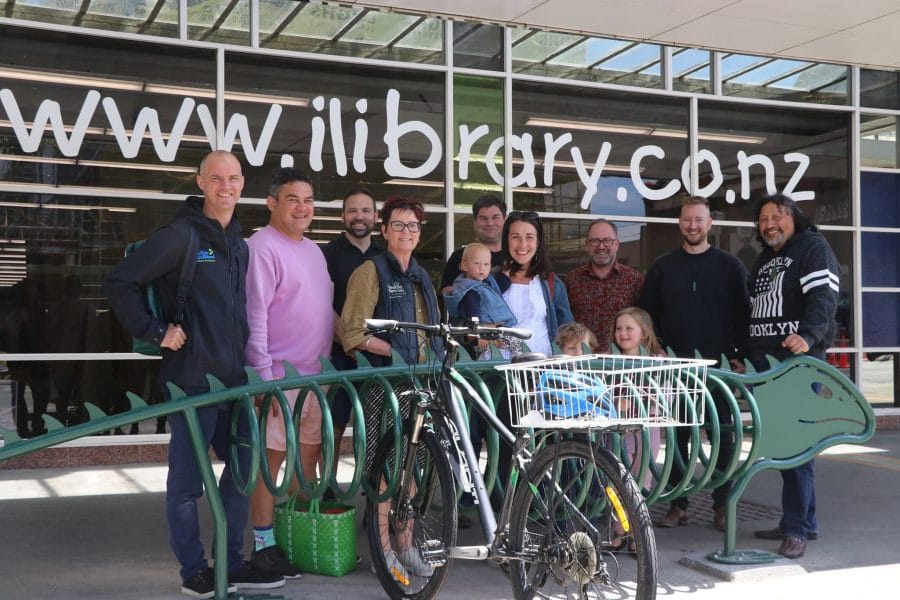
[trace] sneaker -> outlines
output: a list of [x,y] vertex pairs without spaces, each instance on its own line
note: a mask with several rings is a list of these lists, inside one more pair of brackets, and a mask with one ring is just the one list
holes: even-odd
[[[182,593],[195,598],[204,599],[209,599],[215,597],[215,578],[213,569],[207,566],[202,568],[192,577],[183,583],[182,589]],[[227,591],[228,594],[234,593],[238,590],[234,585],[228,584]]]
[[[394,551],[391,549],[385,552],[384,556],[385,562],[394,579],[403,585],[409,585],[410,581],[409,574],[403,564],[399,559]],[[373,560],[370,565],[370,568],[372,572],[377,574]]]
[[255,568],[264,572],[279,575],[285,579],[297,579],[302,577],[302,574],[298,568],[292,564],[281,548],[274,546],[270,546],[263,549],[253,552],[249,561]]
[[400,552],[398,556],[402,564],[414,574],[421,577],[429,577],[433,575],[434,571],[433,567],[424,561],[420,553],[416,547],[412,546]]
[[244,561],[241,567],[228,573],[229,583],[233,585],[238,589],[268,589],[279,588],[285,585],[285,580],[283,576],[264,571],[256,567],[249,561]]

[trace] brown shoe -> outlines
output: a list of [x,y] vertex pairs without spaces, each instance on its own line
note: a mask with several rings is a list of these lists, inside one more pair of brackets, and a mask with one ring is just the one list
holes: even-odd
[[714,513],[713,524],[714,528],[720,531],[726,531],[726,512],[724,507],[718,507],[720,508],[715,508]]
[[790,559],[796,559],[802,557],[805,553],[807,541],[799,537],[791,535],[786,535],[783,540],[779,549],[779,554]]
[[669,528],[686,525],[689,519],[687,511],[678,507],[672,506],[669,511],[657,524],[658,527]]

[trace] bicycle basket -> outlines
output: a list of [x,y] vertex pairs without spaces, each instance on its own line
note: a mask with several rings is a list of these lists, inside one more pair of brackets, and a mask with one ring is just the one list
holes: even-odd
[[706,369],[715,361],[664,357],[605,355],[585,355],[499,365],[495,367],[504,373],[512,423],[513,427],[565,429],[620,426],[625,425],[661,426],[699,424],[704,421],[706,389]]

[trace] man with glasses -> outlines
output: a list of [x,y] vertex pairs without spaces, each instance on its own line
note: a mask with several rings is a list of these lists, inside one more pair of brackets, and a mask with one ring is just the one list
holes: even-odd
[[606,219],[597,219],[589,225],[584,246],[589,258],[587,263],[571,271],[565,278],[565,284],[569,297],[569,301],[575,321],[588,327],[597,337],[600,352],[607,352],[610,347],[614,317],[622,309],[637,304],[645,277],[640,272],[617,261],[619,245],[616,224]]
[[[694,357],[697,351],[704,358],[719,361],[724,355],[736,371],[743,372],[742,360],[748,344],[750,308],[746,268],[737,258],[711,245],[707,239],[712,223],[708,201],[700,197],[688,197],[683,201],[678,225],[683,241],[681,247],[657,259],[647,273],[639,305],[652,316],[656,330],[664,347],[670,347],[678,357]],[[716,468],[721,472],[731,460],[734,450],[734,433],[726,428],[732,424],[732,413],[721,391],[716,387],[712,393],[722,428]],[[673,527],[688,524],[688,500],[683,496],[673,500],[669,513],[657,524],[662,527]],[[731,482],[727,481],[713,491],[714,525],[718,530],[725,530],[725,502],[731,489]],[[680,427],[676,431],[679,454],[686,460],[690,435],[690,428]],[[681,482],[684,474],[676,459],[668,482],[674,486]]]
[[[474,223],[475,241],[483,244],[491,250],[491,256],[492,272],[497,273],[504,258],[501,249],[502,231],[506,216],[506,204],[498,196],[487,194],[478,198],[472,206]],[[448,260],[442,275],[441,286],[441,293],[451,292],[453,282],[461,273],[460,264],[464,247],[460,247],[452,253]]]

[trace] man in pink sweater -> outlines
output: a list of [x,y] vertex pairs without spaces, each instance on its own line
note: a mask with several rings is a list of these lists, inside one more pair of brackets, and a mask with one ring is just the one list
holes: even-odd
[[[304,236],[310,226],[314,212],[313,188],[305,171],[293,168],[281,168],[274,173],[266,203],[271,213],[269,225],[252,235],[248,241],[250,258],[247,276],[247,312],[250,334],[246,349],[246,359],[264,380],[280,379],[285,375],[282,361],[288,361],[303,375],[320,373],[319,356],[330,356],[334,324],[332,304],[333,288],[324,255],[315,242]],[[275,499],[261,480],[257,485],[250,500],[250,517],[254,531],[255,551],[251,559],[255,567],[279,574],[288,579],[301,577],[300,573],[275,544],[273,528]],[[299,431],[300,453],[305,479],[314,479],[321,452],[321,409],[315,395],[307,394],[302,405]],[[291,415],[283,415],[273,401],[267,418],[266,449],[270,469],[274,480],[285,458],[285,419],[290,424]],[[299,390],[284,391],[293,410]]]

